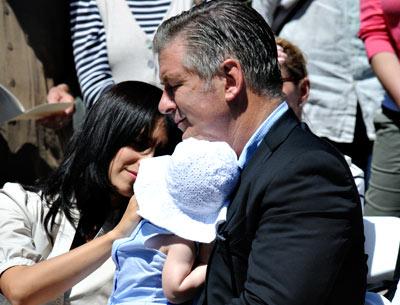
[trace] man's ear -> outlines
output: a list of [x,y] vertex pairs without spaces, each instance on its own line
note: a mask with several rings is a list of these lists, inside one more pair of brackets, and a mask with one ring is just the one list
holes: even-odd
[[227,102],[234,100],[241,92],[244,87],[244,77],[242,69],[240,63],[235,59],[228,58],[221,65],[223,76],[226,80],[225,87],[225,98]]

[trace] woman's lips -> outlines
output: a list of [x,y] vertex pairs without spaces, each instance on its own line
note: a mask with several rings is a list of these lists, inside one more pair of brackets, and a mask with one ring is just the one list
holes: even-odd
[[130,176],[134,179],[138,178],[137,177],[137,172],[132,171],[128,170],[126,170]]

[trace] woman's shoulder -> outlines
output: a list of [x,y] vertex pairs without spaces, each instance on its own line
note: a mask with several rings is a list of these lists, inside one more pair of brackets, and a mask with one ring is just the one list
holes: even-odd
[[50,240],[45,231],[43,224],[43,219],[47,208],[41,199],[39,194],[28,190],[18,183],[6,183],[0,191],[0,273],[8,268],[19,265],[31,265],[39,261],[48,256],[52,248]]
[[25,188],[22,184],[15,182],[7,182],[3,185],[2,190],[15,190],[13,191],[19,190],[27,192],[29,192],[28,188],[27,186],[25,190]]
[[24,213],[27,217],[31,216],[35,216],[35,218],[39,218],[43,213],[45,206],[41,199],[40,194],[36,192],[25,189],[21,184],[17,183],[5,183],[2,189],[0,189],[0,210],[3,214],[7,211],[11,212],[11,211]]
[[27,196],[30,199],[40,199],[40,195],[39,192],[33,191],[33,187],[30,191],[29,187],[25,187],[22,185],[18,183],[12,183],[8,182],[4,184],[2,189],[0,189],[0,194],[2,194],[19,201],[22,200],[27,200]]

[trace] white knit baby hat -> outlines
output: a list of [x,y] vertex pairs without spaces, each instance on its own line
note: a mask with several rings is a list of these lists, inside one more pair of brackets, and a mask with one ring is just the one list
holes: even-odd
[[226,219],[226,213],[229,202],[229,196],[236,186],[239,176],[239,170],[236,154],[226,142],[214,142],[192,138],[188,138],[176,146],[174,153],[170,156],[162,156],[142,160],[140,166],[134,188],[135,195],[139,206],[138,214],[158,226],[166,229],[178,236],[183,238],[200,242],[208,243],[214,240],[216,235],[216,226]]

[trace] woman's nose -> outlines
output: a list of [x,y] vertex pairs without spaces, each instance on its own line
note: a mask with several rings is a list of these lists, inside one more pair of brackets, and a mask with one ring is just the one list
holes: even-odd
[[137,161],[137,162],[140,167],[140,163],[143,159],[147,159],[153,157],[154,157],[154,149],[151,150],[151,151],[144,153],[142,153],[140,158]]

